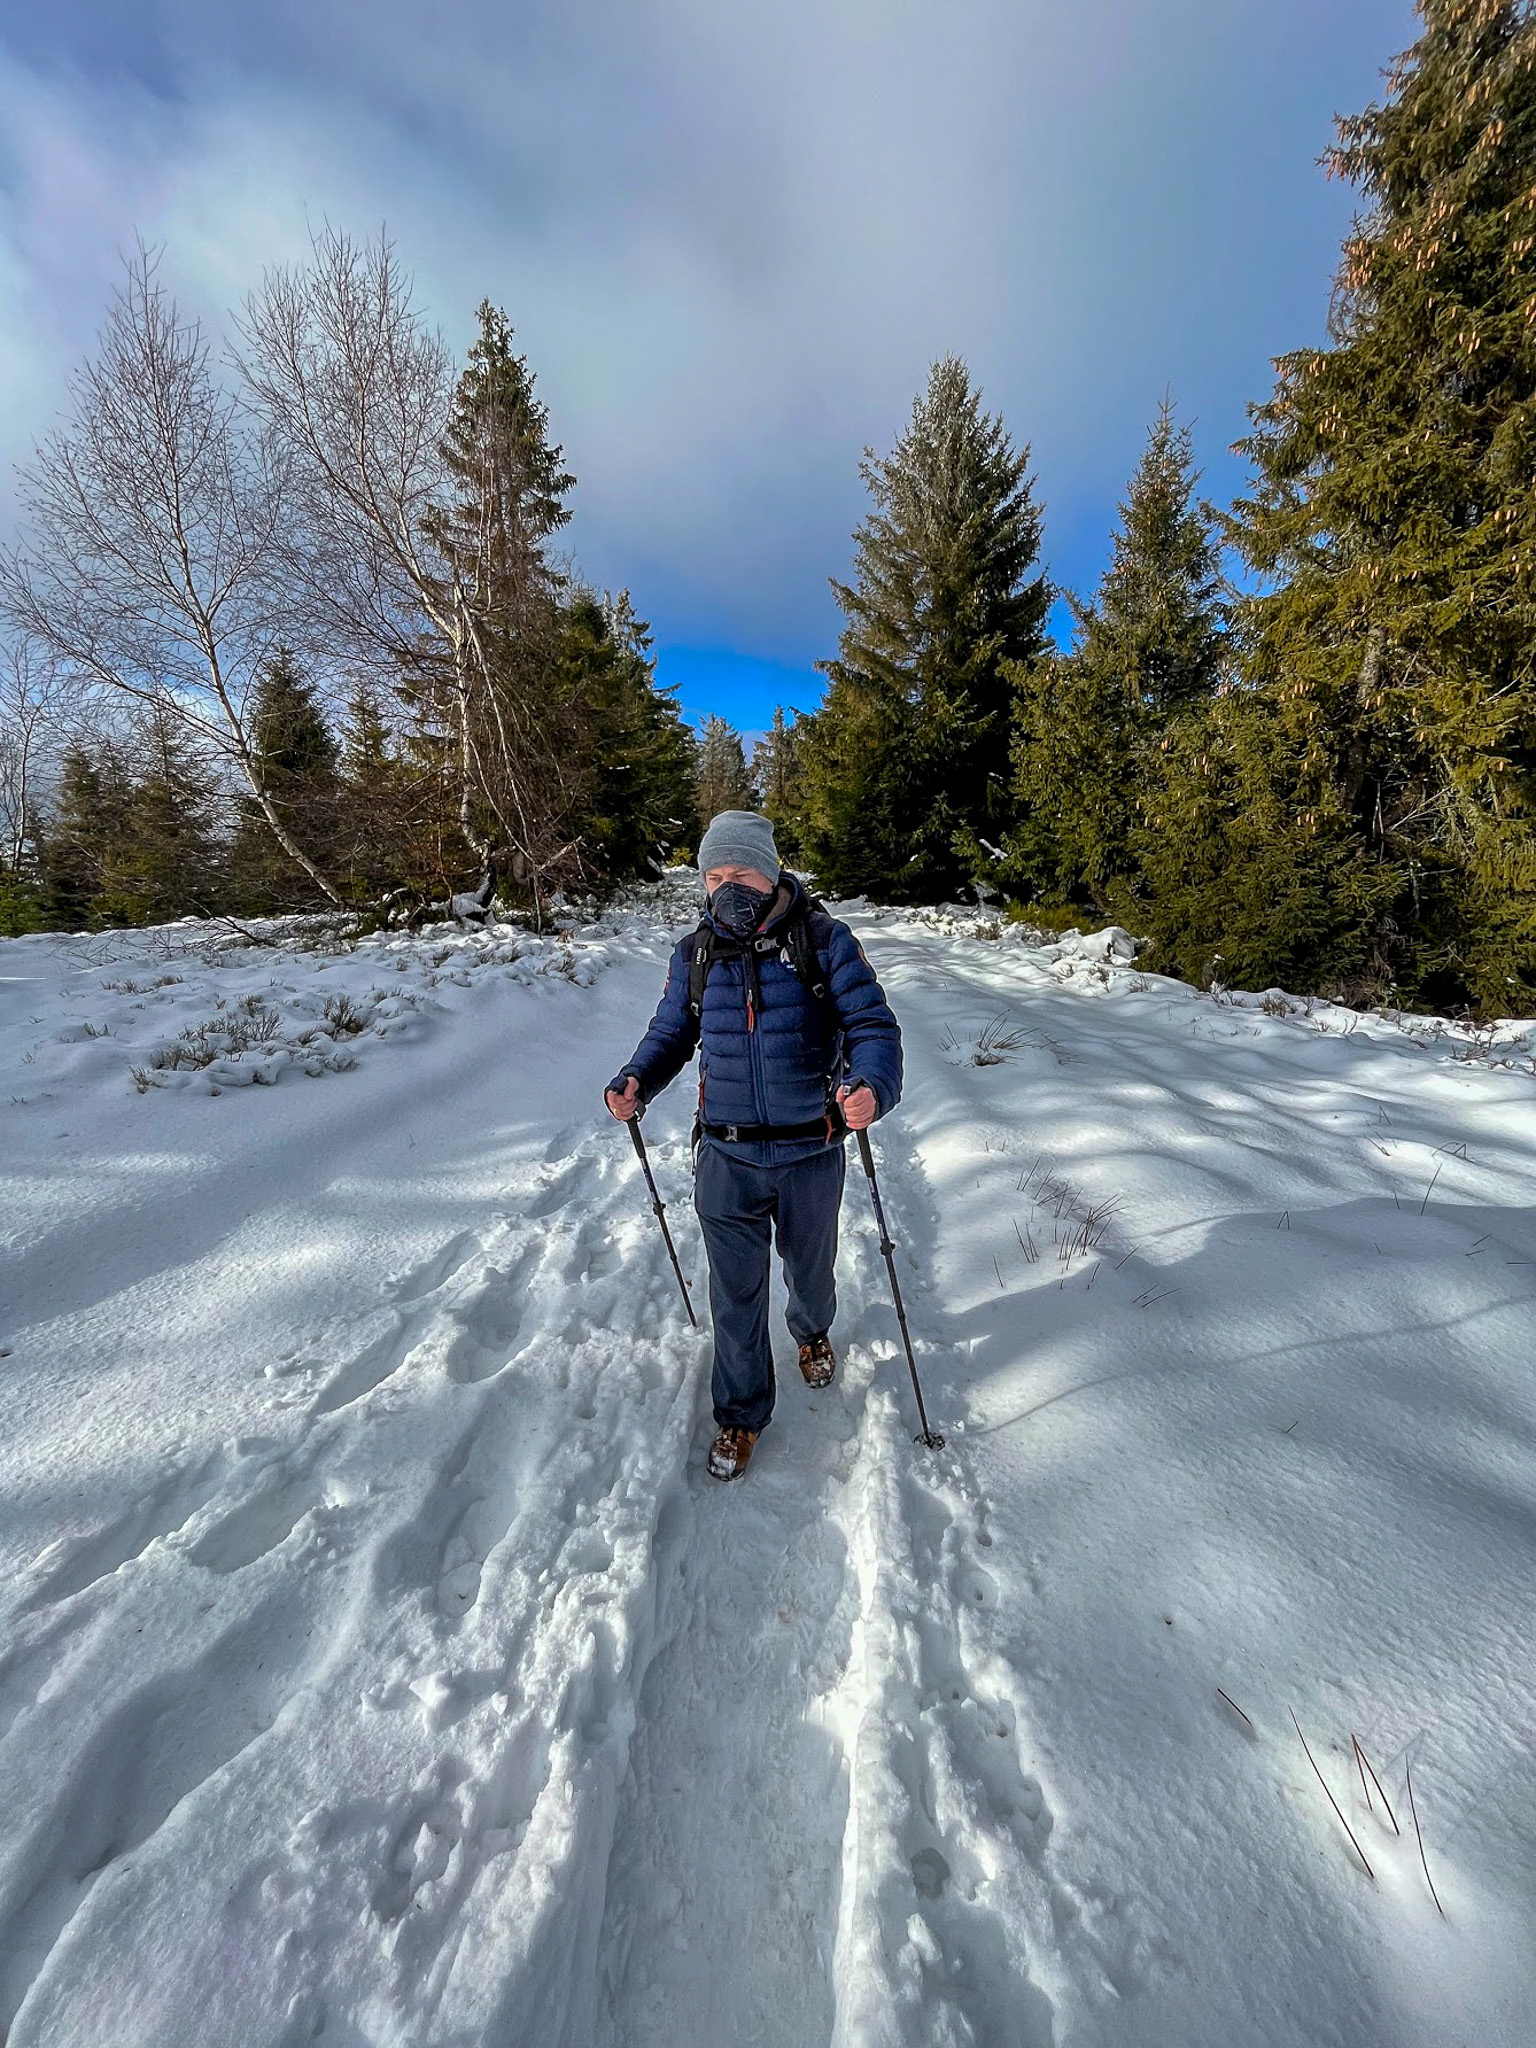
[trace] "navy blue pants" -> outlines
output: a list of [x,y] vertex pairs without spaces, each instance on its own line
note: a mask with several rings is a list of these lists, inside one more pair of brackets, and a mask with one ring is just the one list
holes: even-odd
[[797,1344],[830,1331],[836,1309],[834,1266],[846,1161],[842,1144],[786,1165],[753,1165],[707,1139],[700,1147],[696,1171],[695,1202],[708,1255],[714,1342],[712,1390],[716,1423],[761,1431],[773,1413],[775,1385],[768,1320],[771,1236],[774,1229],[788,1287],[787,1325]]

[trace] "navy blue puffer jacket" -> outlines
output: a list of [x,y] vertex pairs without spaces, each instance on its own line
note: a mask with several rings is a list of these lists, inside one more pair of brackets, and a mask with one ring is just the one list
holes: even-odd
[[[830,1004],[819,1003],[781,952],[757,956],[761,1006],[749,1020],[747,962],[734,952],[714,958],[705,985],[701,1020],[695,1018],[688,999],[695,933],[685,935],[673,952],[661,1001],[649,1028],[623,1074],[634,1074],[646,1101],[670,1084],[699,1047],[701,1054],[701,1100],[706,1123],[780,1126],[809,1123],[824,1114],[829,1083],[859,1078],[872,1088],[883,1116],[901,1099],[902,1065],[900,1028],[858,943],[849,928],[819,907],[809,910],[810,938],[826,979]],[[823,1149],[824,1139],[733,1142],[731,1155],[778,1165]],[[762,927],[765,937],[784,929],[806,899],[801,883],[786,872],[782,879],[788,895]]]

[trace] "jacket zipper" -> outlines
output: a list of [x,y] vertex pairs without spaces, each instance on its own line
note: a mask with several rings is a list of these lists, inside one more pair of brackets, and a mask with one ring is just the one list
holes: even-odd
[[753,1096],[756,1119],[760,1124],[769,1122],[766,1107],[766,1079],[763,1069],[760,1041],[756,1032],[751,971],[746,956],[741,960],[747,1013]]

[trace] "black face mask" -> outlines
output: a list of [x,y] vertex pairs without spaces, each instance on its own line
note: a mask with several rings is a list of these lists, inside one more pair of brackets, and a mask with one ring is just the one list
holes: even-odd
[[728,932],[744,939],[754,931],[777,893],[777,889],[759,890],[738,882],[730,882],[720,885],[709,898],[709,908],[716,921]]

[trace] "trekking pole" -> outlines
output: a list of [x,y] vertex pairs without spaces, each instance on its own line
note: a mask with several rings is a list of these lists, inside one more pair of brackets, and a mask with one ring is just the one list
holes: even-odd
[[861,1158],[868,1181],[874,1211],[880,1233],[880,1249],[888,1268],[897,1316],[905,1349],[922,1429],[915,1439],[931,1450],[943,1449],[945,1440],[943,1435],[932,1430],[928,1422],[911,1340],[893,1258],[894,1244],[887,1227],[877,1182],[873,1157],[867,1130],[861,1129],[855,1133]]
[[665,1205],[660,1198],[652,1172],[639,1123],[644,1111],[637,1108],[635,1115],[628,1120],[628,1125],[645,1180],[650,1193],[653,1209],[661,1229],[691,1324],[697,1330],[698,1324],[688,1291],[688,1283],[684,1277],[665,1216]]

